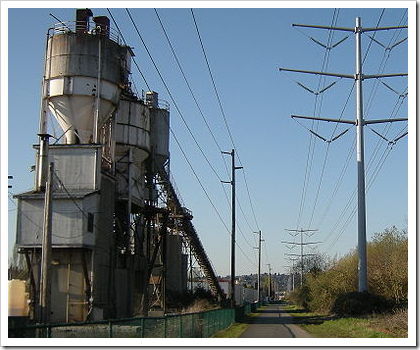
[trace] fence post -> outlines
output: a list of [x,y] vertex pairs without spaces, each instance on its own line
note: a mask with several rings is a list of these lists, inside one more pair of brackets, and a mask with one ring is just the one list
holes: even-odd
[[194,318],[194,314],[191,314],[191,334],[190,336],[191,338],[194,337],[195,333]]
[[145,320],[143,317],[141,320],[141,338],[144,338],[144,326]]
[[167,338],[167,319],[168,318],[164,317],[164,338]]
[[47,338],[51,338],[51,328],[49,325],[47,328]]
[[182,316],[179,317],[180,321],[179,332],[179,337],[182,338],[183,331],[182,326]]
[[111,319],[108,323],[108,329],[109,327],[108,332],[109,338],[112,338],[113,337],[112,330],[112,323]]

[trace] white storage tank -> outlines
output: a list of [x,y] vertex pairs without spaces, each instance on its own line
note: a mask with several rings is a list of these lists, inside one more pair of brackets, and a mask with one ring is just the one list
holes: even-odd
[[[94,18],[96,23],[89,27],[89,22],[72,22],[60,23],[53,31],[48,40],[45,69],[45,80],[43,96],[49,109],[58,121],[61,127],[66,134],[66,143],[70,144],[81,143],[92,143],[94,130],[94,124],[96,112],[99,104],[98,123],[99,127],[104,124],[114,111],[118,103],[121,89],[128,86],[128,77],[132,52],[129,47],[121,46],[110,33],[109,26],[109,21],[105,16]],[[98,104],[97,99],[98,89],[100,97]]]

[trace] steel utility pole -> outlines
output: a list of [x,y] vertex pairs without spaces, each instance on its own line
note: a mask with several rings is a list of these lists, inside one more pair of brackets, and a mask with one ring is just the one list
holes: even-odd
[[292,290],[296,289],[295,288],[295,261],[300,259],[296,258],[288,258],[291,262],[292,260],[292,266],[288,265],[285,265],[285,267],[287,267],[291,268],[292,274]]
[[[369,28],[363,28],[361,24],[361,18],[356,16],[355,28],[332,27],[324,26],[293,24],[292,26],[353,32],[355,36],[356,66],[355,74],[351,75],[291,69],[279,68],[280,71],[286,71],[345,78],[354,79],[356,84],[356,121],[347,120],[297,116],[292,115],[292,118],[298,118],[343,123],[356,125],[357,141],[357,168],[358,190],[358,256],[359,260],[358,267],[358,288],[359,292],[363,292],[367,291],[367,265],[366,242],[366,220],[364,154],[364,145],[363,128],[365,125],[372,124],[402,121],[407,121],[409,118],[401,118],[374,120],[364,120],[363,115],[363,101],[362,84],[363,80],[390,77],[407,76],[407,73],[386,74],[372,75],[364,75],[362,71],[361,46],[361,34],[374,31],[399,29],[408,28],[408,26],[400,26]],[[403,40],[393,45],[395,46],[405,40]]]
[[51,275],[50,277],[51,263],[52,237],[52,201],[53,187],[54,165],[52,161],[49,166],[48,178],[45,193],[44,212],[43,233],[42,250],[41,261],[40,284],[40,303],[39,307],[40,315],[40,321],[42,324],[46,324],[50,323],[51,297]]
[[[318,244],[322,242],[303,242],[303,234],[307,235],[308,237],[308,232],[314,232],[318,230],[305,229],[307,230],[300,229],[300,230],[295,229],[295,230],[288,229],[284,229],[290,233],[291,232],[296,232],[296,235],[293,236],[295,236],[300,233],[300,243],[284,241],[282,241],[282,243],[295,245],[299,245],[300,247],[301,273],[300,272],[301,278],[300,283],[301,287],[303,284],[304,264],[303,258],[306,256],[310,256],[314,254],[304,254],[303,250],[303,246],[305,245]],[[296,254],[288,254],[286,255],[296,256]]]
[[236,240],[235,236],[236,224],[236,195],[235,184],[236,186],[235,177],[235,171],[239,169],[243,169],[243,167],[239,167],[235,166],[235,150],[233,149],[229,152],[222,151],[222,154],[226,154],[231,156],[232,162],[232,177],[231,181],[221,181],[224,183],[230,183],[232,187],[232,218],[231,241],[231,288],[230,292],[231,306],[233,309],[235,306],[235,246]]
[[253,232],[259,235],[258,242],[258,247],[255,249],[258,249],[259,253],[258,260],[258,279],[257,283],[258,297],[258,302],[260,302],[261,296],[261,242],[265,240],[262,240],[261,237],[261,230],[257,231],[259,232]]

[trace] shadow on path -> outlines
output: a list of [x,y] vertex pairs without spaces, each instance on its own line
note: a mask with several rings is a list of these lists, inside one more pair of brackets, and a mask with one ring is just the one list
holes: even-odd
[[266,308],[258,309],[257,311],[260,315],[253,317],[245,317],[242,322],[249,324],[248,328],[242,333],[241,338],[305,338],[312,336],[297,325],[319,322],[318,323],[325,321],[320,318],[317,319],[309,317],[294,317],[287,312],[282,305],[270,304]]
[[286,310],[279,305],[276,309],[258,309],[257,311],[261,315],[257,317],[249,317],[243,322],[251,324],[283,324],[281,325],[294,324],[298,325],[305,324],[320,324],[326,321],[335,319],[335,317],[327,316],[300,316],[292,317],[295,315],[306,312],[303,310]]

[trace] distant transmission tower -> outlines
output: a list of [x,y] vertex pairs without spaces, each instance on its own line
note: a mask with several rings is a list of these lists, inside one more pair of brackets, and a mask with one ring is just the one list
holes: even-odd
[[[310,232],[314,232],[318,230],[314,230],[306,229],[307,230],[299,229],[301,230],[294,229],[296,230],[285,229],[287,232],[293,236],[298,236],[296,235],[300,234],[300,243],[295,242],[283,241],[281,243],[288,244],[296,245],[300,246],[300,254],[285,254],[288,256],[300,256],[301,269],[300,273],[301,277],[300,279],[300,283],[301,287],[303,285],[304,263],[304,257],[308,256],[312,256],[315,254],[304,254],[304,249],[302,248],[306,245],[319,244],[322,242],[304,242],[303,239],[303,234],[307,235],[308,237],[312,235]],[[295,234],[291,233],[295,231]]]
[[[398,26],[371,28],[363,28],[361,25],[361,17],[356,17],[355,28],[350,28],[308,25],[294,24],[291,26],[335,30],[351,32],[355,33],[356,55],[356,70],[354,75],[350,75],[302,70],[279,68],[280,71],[286,71],[328,76],[353,79],[356,81],[356,121],[348,120],[332,119],[292,115],[292,118],[298,118],[350,124],[356,125],[357,131],[357,150],[358,196],[358,256],[359,260],[358,269],[358,288],[359,292],[363,292],[367,291],[367,264],[366,241],[366,215],[365,190],[364,142],[363,131],[364,125],[402,121],[407,121],[409,118],[379,119],[381,120],[364,120],[363,115],[363,104],[362,83],[364,79],[395,77],[409,75],[406,73],[386,74],[374,75],[365,75],[362,73],[361,44],[361,34],[367,32],[408,28],[408,26]],[[407,131],[403,136],[408,135]],[[396,143],[397,139],[392,141]]]

